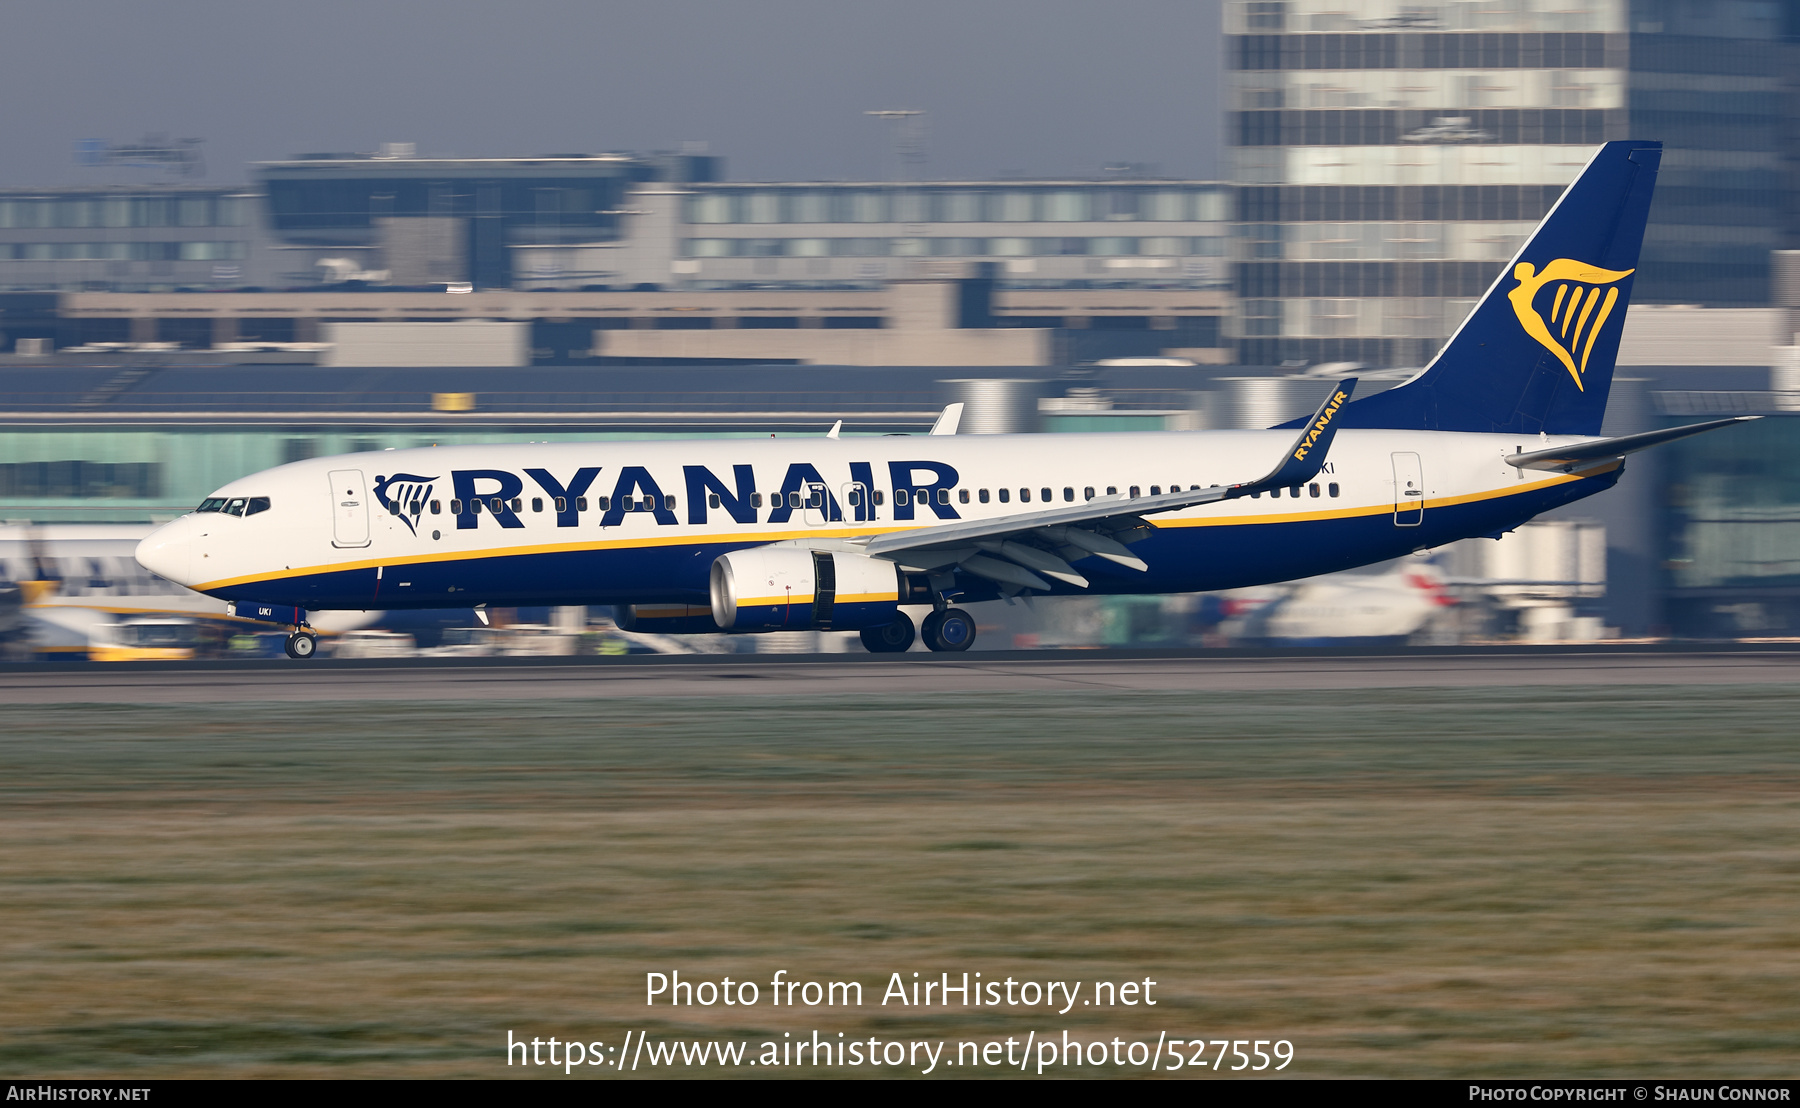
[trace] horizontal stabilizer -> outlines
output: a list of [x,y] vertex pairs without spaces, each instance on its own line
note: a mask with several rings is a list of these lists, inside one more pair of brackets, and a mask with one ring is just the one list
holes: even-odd
[[1757,416],[1741,416],[1626,436],[1575,443],[1559,447],[1508,456],[1504,461],[1518,468],[1564,472],[1587,467],[1597,462],[1620,458],[1624,455],[1701,433],[1761,418]]

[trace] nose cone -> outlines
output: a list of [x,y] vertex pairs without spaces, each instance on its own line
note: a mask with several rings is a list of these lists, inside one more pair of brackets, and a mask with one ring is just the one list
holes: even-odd
[[192,559],[196,526],[192,516],[184,516],[156,530],[140,542],[135,551],[135,558],[144,568],[166,579],[185,586],[193,584]]

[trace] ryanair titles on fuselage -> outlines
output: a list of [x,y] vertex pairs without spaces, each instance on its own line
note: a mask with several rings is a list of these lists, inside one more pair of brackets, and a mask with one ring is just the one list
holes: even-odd
[[[525,467],[522,472],[489,468],[451,469],[448,476],[457,529],[478,529],[484,515],[492,518],[503,528],[524,528],[511,502],[527,493],[527,482],[555,503],[557,527],[579,527],[582,501],[593,495],[600,505],[602,528],[619,524],[628,512],[646,512],[660,525],[678,525],[677,511],[685,511],[687,524],[707,524],[716,509],[738,524],[786,524],[802,507],[822,511],[833,521],[870,519],[870,498],[876,487],[872,462],[849,462],[850,488],[861,492],[850,505],[811,462],[789,462],[780,484],[764,506],[752,465],[733,464],[728,479],[704,465],[682,465],[681,498],[675,500],[646,466],[620,466],[605,494],[604,466],[582,466],[564,478],[543,467]],[[948,494],[960,484],[957,469],[932,459],[887,462],[888,487],[905,492],[895,496],[889,519],[913,521],[922,508],[938,519],[961,519]],[[383,510],[411,522],[437,492],[437,476],[377,475],[374,493]]]

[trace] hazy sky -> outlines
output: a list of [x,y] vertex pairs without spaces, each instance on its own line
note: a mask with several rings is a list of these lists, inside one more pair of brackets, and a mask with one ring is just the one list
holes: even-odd
[[507,0],[489,3],[443,0],[4,0],[0,63],[0,185],[106,183],[160,179],[153,171],[77,167],[71,152],[77,139],[136,140],[148,132],[203,137],[211,182],[242,182],[247,162],[309,151],[368,151],[385,141],[415,141],[421,154],[493,156],[585,151],[674,149],[698,141],[725,158],[731,179],[867,178],[893,165],[886,125],[861,114],[868,108],[920,108],[928,112],[926,178],[1091,174],[1108,162],[1152,163],[1169,175],[1212,177],[1219,173],[1219,0]]

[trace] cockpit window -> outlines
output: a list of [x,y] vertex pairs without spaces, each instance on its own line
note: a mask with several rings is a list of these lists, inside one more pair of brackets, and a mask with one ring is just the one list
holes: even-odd
[[217,512],[241,517],[256,514],[269,510],[272,501],[267,497],[236,497],[232,498],[218,497],[209,497],[202,501],[196,512]]

